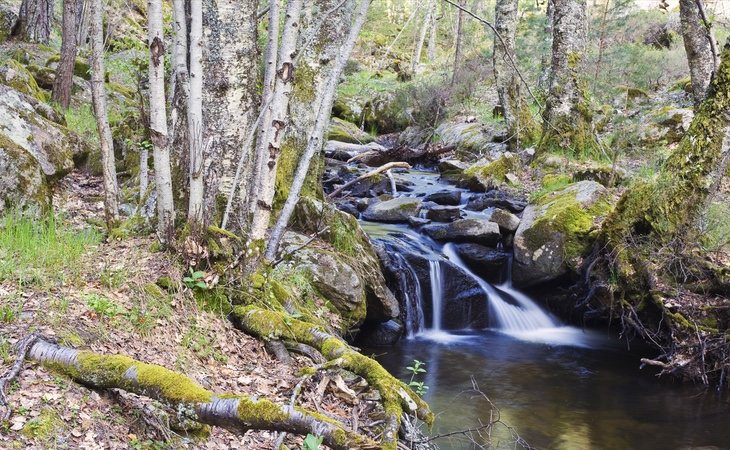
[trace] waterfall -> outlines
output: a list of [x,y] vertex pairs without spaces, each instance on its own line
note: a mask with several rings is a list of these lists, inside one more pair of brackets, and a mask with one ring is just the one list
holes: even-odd
[[442,314],[443,294],[442,295],[443,290],[441,266],[438,260],[429,260],[430,277],[432,298],[431,297],[432,305],[432,324],[431,329],[434,331],[441,331],[441,327],[442,323],[441,318]]
[[424,317],[421,305],[422,289],[417,275],[411,266],[401,254],[395,253],[394,256],[399,262],[400,267],[405,270],[399,282],[401,290],[404,295],[404,301],[406,309],[404,319],[407,338],[412,338],[423,331],[424,327]]
[[511,275],[508,275],[508,281],[497,289],[472,272],[461,259],[450,242],[443,247],[443,254],[448,257],[451,262],[458,266],[466,273],[472,277],[488,295],[493,322],[496,328],[506,331],[527,331],[546,328],[553,328],[557,325],[554,320],[527,296],[515,290],[511,285]]

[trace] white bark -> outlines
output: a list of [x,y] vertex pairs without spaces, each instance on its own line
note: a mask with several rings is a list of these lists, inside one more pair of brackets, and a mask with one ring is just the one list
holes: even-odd
[[438,23],[436,18],[437,14],[437,5],[435,1],[433,1],[431,11],[431,22],[429,25],[430,29],[428,45],[427,56],[429,62],[434,62],[436,58],[437,50]]
[[427,33],[432,22],[433,7],[435,0],[428,0],[426,4],[426,11],[423,23],[420,30],[413,57],[411,68],[412,73],[416,74],[420,67],[420,62]]
[[145,146],[140,147],[140,162],[139,160],[140,167],[139,182],[140,194],[139,192],[140,207],[144,206],[143,203],[145,201],[147,192],[149,185],[148,165],[149,153],[149,149]]
[[102,26],[103,16],[103,6],[101,0],[91,0],[91,54],[90,58],[91,72],[91,85],[93,105],[100,141],[105,199],[104,203],[106,219],[108,226],[119,220],[118,207],[119,195],[114,155],[112,135],[108,120],[106,92],[104,82],[105,69],[104,60],[104,47]]
[[705,26],[703,19],[704,8],[700,9],[701,0],[679,0],[681,28],[686,54],[690,69],[692,93],[695,104],[699,104],[705,99],[719,56],[715,54],[717,46],[712,31]]
[[525,113],[526,105],[520,94],[520,81],[514,63],[517,59],[515,54],[516,40],[516,33],[518,21],[518,0],[497,0],[495,4],[495,34],[493,52],[493,65],[497,90],[509,136],[511,142],[518,143],[520,126],[529,126],[529,123],[520,123],[520,119],[527,121],[530,112]]
[[[279,46],[280,18],[280,0],[270,0],[269,9],[268,39],[265,58],[266,62],[261,103],[261,121],[266,124],[270,123],[271,117],[272,100],[274,88]],[[252,188],[248,201],[248,211],[251,218],[251,229],[254,223],[258,205],[261,180],[261,174],[265,171],[263,167],[267,159],[268,127],[261,127],[258,132],[258,137],[253,170],[250,174]],[[232,196],[229,196],[229,205],[227,205],[222,224],[223,229],[227,226],[228,218]],[[237,169],[237,179],[240,173]]]
[[327,81],[328,87],[320,101],[314,127],[311,132],[306,149],[297,167],[288,196],[268,241],[265,256],[266,260],[273,261],[278,249],[279,243],[290,218],[299,199],[300,194],[309,170],[310,163],[315,153],[321,150],[323,136],[329,120],[337,86],[347,61],[351,53],[363,24],[367,16],[370,0],[361,0],[354,22],[350,30],[348,37],[335,61],[331,75]]
[[203,165],[204,158],[203,149],[203,117],[202,108],[203,74],[202,58],[203,50],[202,45],[203,26],[202,5],[201,1],[191,1],[190,43],[189,48],[190,56],[189,79],[189,92],[187,108],[187,116],[189,147],[189,190],[188,221],[193,224],[199,225],[203,223],[204,192]]
[[158,225],[159,238],[164,243],[168,243],[172,240],[174,232],[174,210],[169,152],[167,144],[168,135],[167,126],[164,74],[164,57],[165,53],[162,17],[162,0],[149,0],[148,5],[148,43],[150,52],[149,69],[150,134],[153,145],[153,155],[155,171],[155,179],[157,195]]
[[254,212],[251,230],[251,238],[255,240],[263,239],[269,224],[275,191],[276,176],[282,141],[289,120],[288,115],[288,107],[296,71],[294,60],[296,54],[299,35],[302,0],[290,0],[287,8],[286,17],[278,58],[278,67],[276,71],[275,84],[271,97],[270,114],[270,121],[264,123],[260,137],[265,138],[259,142],[258,150],[262,155],[259,178],[254,190],[258,198]]

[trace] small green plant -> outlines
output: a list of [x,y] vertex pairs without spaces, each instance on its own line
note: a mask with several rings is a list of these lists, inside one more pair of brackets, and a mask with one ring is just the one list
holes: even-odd
[[204,280],[205,276],[205,272],[201,271],[194,271],[191,267],[190,272],[190,276],[184,277],[182,280],[186,287],[192,290],[205,290],[209,288]]
[[18,315],[17,307],[10,305],[2,305],[0,308],[0,323],[11,323],[15,321]]
[[303,445],[303,450],[319,450],[321,445],[323,441],[322,437],[315,436],[309,433],[304,440]]
[[123,313],[124,309],[106,297],[95,294],[91,294],[86,297],[86,305],[97,314],[102,317],[110,318]]
[[116,289],[124,285],[127,280],[127,275],[123,269],[116,269],[104,267],[99,275],[100,282],[104,286],[111,289]]
[[429,388],[423,381],[417,381],[416,378],[422,374],[427,372],[425,368],[425,363],[418,360],[414,358],[413,364],[405,368],[411,373],[410,381],[409,379],[408,386],[415,392],[420,396],[424,396]]

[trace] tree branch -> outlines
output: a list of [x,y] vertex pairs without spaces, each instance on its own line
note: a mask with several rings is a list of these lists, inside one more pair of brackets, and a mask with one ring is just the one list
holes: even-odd
[[401,168],[410,169],[411,167],[408,163],[402,162],[390,162],[379,167],[356,178],[346,183],[340,187],[331,192],[328,196],[329,199],[333,198],[344,190],[358,182],[362,180],[366,179],[383,172],[395,168]]

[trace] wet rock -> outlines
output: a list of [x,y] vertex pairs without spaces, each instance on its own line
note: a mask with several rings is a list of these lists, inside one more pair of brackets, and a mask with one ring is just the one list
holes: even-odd
[[495,208],[494,210],[489,213],[487,219],[498,224],[500,228],[510,232],[514,232],[518,227],[520,223],[520,219],[515,215],[503,209],[499,208]]
[[461,209],[457,206],[447,206],[437,205],[429,208],[426,213],[426,218],[436,222],[452,222],[461,218]]
[[362,217],[367,220],[379,222],[400,223],[406,223],[411,216],[417,216],[421,208],[422,203],[419,199],[404,197],[400,197],[389,200],[373,203],[362,213]]
[[344,201],[342,202],[337,202],[336,205],[339,210],[347,213],[355,217],[359,217],[359,211],[357,207],[353,202],[349,201]]
[[506,269],[507,262],[510,255],[505,252],[477,244],[466,243],[468,244],[456,244],[454,247],[457,253],[472,270],[489,282],[495,284],[501,283],[505,281]]
[[341,161],[347,161],[356,156],[369,151],[374,151],[378,152],[385,151],[385,148],[379,144],[373,142],[366,144],[347,143],[338,141],[330,140],[325,144],[325,157]]
[[417,217],[410,217],[408,220],[409,225],[416,228],[420,226],[425,225],[431,223],[431,220],[429,219]]
[[422,231],[427,235],[435,240],[453,242],[471,242],[491,246],[495,246],[500,242],[501,238],[499,227],[496,223],[487,220],[479,219],[461,219],[448,224],[434,224],[425,226]]
[[442,180],[443,179],[454,182],[457,182],[461,180],[464,172],[469,166],[468,164],[459,160],[453,159],[444,159],[439,162],[438,167]]
[[397,343],[403,335],[404,329],[403,325],[399,322],[395,320],[391,320],[386,322],[370,324],[369,323],[364,325],[357,337],[357,341],[359,345],[370,347],[391,346]]
[[461,191],[453,190],[444,190],[427,195],[424,199],[424,201],[428,201],[436,203],[440,205],[448,205],[455,206],[460,204],[462,195]]
[[513,197],[501,190],[493,190],[483,194],[472,196],[467,203],[465,209],[473,211],[482,211],[488,208],[495,207],[506,209],[514,213],[518,213],[524,210],[528,202]]
[[513,278],[516,286],[528,286],[553,280],[571,271],[577,271],[582,262],[583,255],[590,249],[595,237],[592,232],[600,221],[610,210],[608,190],[600,184],[592,181],[581,181],[549,195],[537,204],[529,205],[524,211],[520,225],[515,234]]

